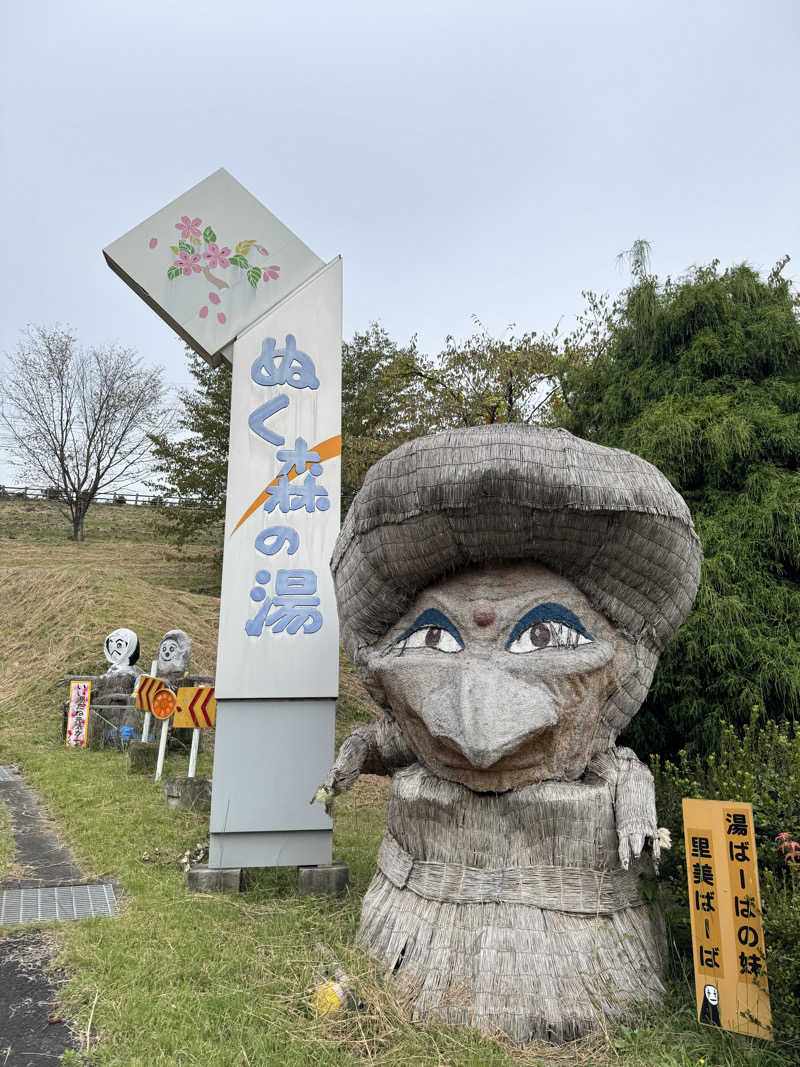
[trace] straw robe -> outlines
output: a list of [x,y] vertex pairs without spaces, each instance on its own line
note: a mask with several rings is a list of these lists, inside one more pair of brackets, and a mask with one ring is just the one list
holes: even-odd
[[[448,1021],[505,1033],[520,1045],[536,1038],[561,1042],[597,1030],[606,1022],[635,1018],[639,1005],[663,997],[664,928],[642,899],[642,879],[653,867],[641,848],[649,838],[657,862],[658,840],[652,777],[630,750],[616,748],[616,740],[646,698],[659,657],[691,609],[700,579],[702,552],[688,507],[663,474],[640,457],[577,438],[565,431],[510,423],[433,433],[400,446],[372,466],[345,519],[331,562],[344,647],[371,696],[401,724],[390,717],[347,738],[319,797],[326,802],[365,772],[392,775],[387,834],[362,911],[360,941],[403,990],[414,1019],[436,1014]],[[613,653],[602,688],[576,696],[567,667],[545,686],[530,669],[531,697],[499,636],[493,660],[470,605],[480,602],[494,611],[513,599],[513,589],[467,589],[467,575],[511,566],[544,568],[550,575],[520,582],[528,610],[570,604],[538,593],[567,581],[566,598],[583,597]],[[391,647],[422,630],[418,607],[438,608],[430,598],[460,580],[464,586],[451,596],[461,652],[434,662],[390,657]],[[524,616],[502,620],[509,641]],[[567,647],[563,662],[582,675],[581,664]],[[457,651],[440,647],[441,627],[433,622],[428,629],[442,653]],[[491,681],[478,677],[482,663],[491,663]],[[517,687],[520,720],[507,693]]]
[[364,899],[358,940],[394,983],[414,1019],[435,1015],[451,1023],[470,1025],[487,1032],[502,1031],[514,1042],[571,1040],[608,1023],[633,1017],[640,1005],[662,998],[666,949],[662,919],[645,903],[640,891],[654,867],[649,856],[631,860],[626,870],[620,859],[620,839],[656,834],[652,777],[629,749],[615,749],[596,757],[581,780],[569,782],[548,781],[501,793],[479,793],[431,774],[413,755],[392,719],[359,729],[346,740],[326,786],[334,793],[350,787],[360,772],[392,774],[386,835],[379,853],[378,868]]

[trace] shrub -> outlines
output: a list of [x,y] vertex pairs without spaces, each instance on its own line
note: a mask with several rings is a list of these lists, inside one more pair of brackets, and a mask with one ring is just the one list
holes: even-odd
[[800,643],[789,636],[800,611],[800,325],[795,291],[780,276],[783,260],[765,280],[744,264],[722,271],[717,263],[693,269],[685,279],[660,281],[646,271],[646,248],[637,242],[634,285],[623,294],[598,342],[567,372],[559,414],[566,428],[600,443],[626,449],[655,464],[685,497],[702,543],[705,558],[702,582],[693,610],[662,657],[647,699],[620,743],[674,760],[682,747],[703,754],[717,750],[720,723],[728,721],[743,729],[755,703],[777,721],[800,716]]
[[662,865],[661,896],[677,954],[692,956],[681,803],[683,797],[751,802],[757,842],[768,975],[776,1040],[800,1043],[800,866],[789,866],[775,840],[779,833],[789,833],[794,840],[800,839],[800,734],[793,725],[766,720],[755,707],[750,723],[739,737],[731,724],[722,723],[719,752],[699,761],[681,753],[677,765],[652,757],[652,767],[656,782],[659,821],[672,832],[673,846]]

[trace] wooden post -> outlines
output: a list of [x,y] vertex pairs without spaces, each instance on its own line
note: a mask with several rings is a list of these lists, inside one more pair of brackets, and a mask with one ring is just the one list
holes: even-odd
[[199,728],[193,729],[190,756],[188,775],[189,779],[195,777],[198,752],[199,748],[200,732]]
[[163,771],[166,747],[169,725],[169,719],[165,719],[162,724],[155,777],[155,781],[160,781]]
[[[150,711],[146,711],[144,717],[144,721],[142,734],[141,741],[146,743],[149,733],[151,720],[152,716]],[[151,676],[155,676],[157,669],[157,660],[153,660],[151,663]]]

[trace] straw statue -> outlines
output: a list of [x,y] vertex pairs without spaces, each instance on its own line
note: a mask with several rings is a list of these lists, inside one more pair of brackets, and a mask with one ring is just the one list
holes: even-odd
[[317,798],[328,803],[364,773],[391,775],[386,831],[375,876],[364,897],[359,940],[402,993],[415,1020],[429,1016],[506,1034],[520,1045],[536,1038],[563,1042],[635,1014],[641,1003],[661,998],[665,948],[662,919],[640,894],[644,876],[652,875],[659,849],[652,775],[631,751],[614,743],[647,694],[660,653],[691,608],[699,581],[701,550],[685,502],[657,469],[635,455],[579,440],[565,431],[506,424],[438,433],[406,443],[373,466],[347,517],[332,558],[343,640],[359,675],[386,712],[383,719],[350,734]]

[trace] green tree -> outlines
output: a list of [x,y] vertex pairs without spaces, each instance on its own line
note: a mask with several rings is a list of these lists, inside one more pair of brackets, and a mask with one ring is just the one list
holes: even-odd
[[216,369],[210,367],[203,359],[187,348],[189,371],[197,384],[194,389],[185,389],[180,392],[181,409],[176,424],[180,436],[171,436],[164,433],[152,435],[154,466],[158,479],[152,486],[162,492],[192,501],[195,506],[170,508],[163,512],[164,525],[179,545],[216,525],[221,535],[224,522],[230,418],[231,376],[230,368],[224,363]]
[[[462,343],[448,336],[444,350],[434,359],[418,352],[416,338],[399,346],[379,323],[374,322],[342,344],[342,509],[345,513],[370,467],[381,457],[405,441],[437,429],[501,421],[528,421],[536,416],[550,383],[555,349],[551,338],[538,339],[534,333],[503,339],[492,338],[483,328]],[[230,371],[225,367],[213,371],[198,357],[190,353],[190,371],[197,384],[195,389],[181,392],[183,408],[178,423],[179,437],[160,435],[154,439],[158,487],[173,495],[202,500],[204,510],[174,509],[165,514],[176,539],[181,543],[208,526],[209,516],[224,519],[230,395]]]
[[351,341],[342,344],[342,512],[345,513],[373,463],[403,442],[426,432],[430,425],[430,414],[423,385],[416,372],[419,358],[414,337],[405,347],[397,345],[379,323],[374,322],[364,331],[355,333]]
[[477,318],[473,317],[477,330],[462,342],[448,335],[444,348],[436,357],[418,356],[409,374],[423,385],[435,428],[462,427],[499,422],[529,422],[534,420],[551,388],[556,348],[552,337],[540,337],[534,332],[497,338],[491,336]]
[[631,255],[633,283],[612,306],[590,295],[587,314],[572,341],[573,353],[558,371],[560,391],[550,411],[554,420],[580,435],[639,454],[663,470],[689,503],[704,551],[703,579],[694,609],[662,659],[648,699],[629,729],[628,740],[641,749],[673,756],[685,745],[703,754],[715,748],[723,720],[742,728],[756,704],[775,720],[793,719],[800,705],[800,329],[793,290],[781,273],[786,260],[780,262],[765,281],[746,264],[721,270],[717,261],[691,271],[684,279],[660,281],[649,272],[647,256],[635,245]]
[[[343,511],[347,508],[373,462],[405,440],[425,432],[423,389],[409,373],[417,358],[415,339],[404,347],[397,345],[380,325],[374,322],[364,332],[356,332],[351,340],[343,343],[342,403],[343,465]],[[160,434],[153,438],[157,482],[153,483],[159,491],[200,503],[203,507],[166,509],[163,520],[179,545],[208,529],[210,523],[224,523],[230,416],[231,372],[225,364],[214,370],[187,348],[190,372],[196,384],[180,393],[181,412],[176,425],[177,435]]]

